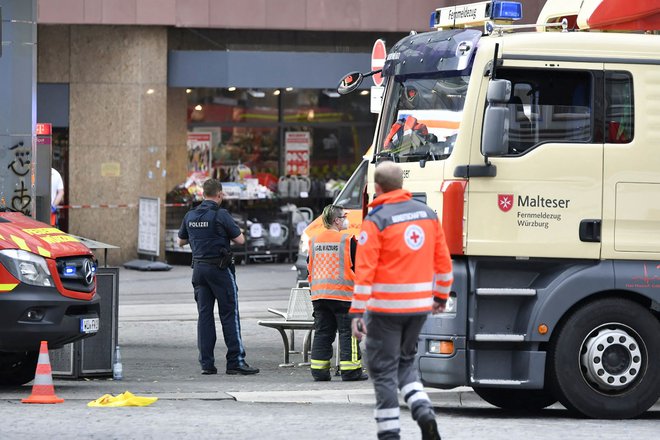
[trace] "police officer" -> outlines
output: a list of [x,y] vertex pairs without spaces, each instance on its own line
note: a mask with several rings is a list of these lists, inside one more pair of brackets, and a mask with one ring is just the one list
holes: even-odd
[[340,352],[340,368],[342,380],[347,381],[367,380],[368,376],[363,372],[358,341],[351,335],[351,320],[348,314],[351,302],[355,275],[353,270],[356,245],[354,236],[340,232],[348,228],[348,220],[342,206],[327,205],[321,215],[326,230],[310,240],[310,252],[308,266],[312,302],[314,310],[314,336],[311,357],[311,373],[315,381],[327,381],[331,380],[330,367],[330,360],[332,356],[332,345],[338,331]]
[[242,341],[238,305],[238,290],[235,277],[235,270],[230,248],[230,241],[239,245],[244,244],[245,238],[227,210],[219,208],[223,198],[222,185],[217,179],[207,179],[203,185],[203,202],[196,208],[188,212],[185,216],[178,234],[180,247],[189,243],[192,249],[193,265],[192,283],[198,310],[198,340],[199,360],[203,375],[218,374],[215,366],[214,349],[216,341],[216,332],[214,314],[214,307],[217,300],[227,352],[226,357],[226,374],[234,375],[238,374],[247,375],[259,373],[259,369],[250,367],[245,361],[245,352]]
[[349,313],[354,314],[353,335],[359,339],[367,334],[366,349],[369,371],[373,381],[377,404],[375,412],[379,440],[400,439],[400,431],[398,389],[422,431],[423,440],[440,440],[432,404],[424,390],[414,362],[419,334],[428,314],[444,311],[453,280],[451,259],[441,225],[435,212],[423,203],[413,200],[410,192],[402,189],[403,173],[397,163],[381,162],[376,168],[374,176],[376,198],[370,205],[373,209],[364,219],[358,241],[353,302]]

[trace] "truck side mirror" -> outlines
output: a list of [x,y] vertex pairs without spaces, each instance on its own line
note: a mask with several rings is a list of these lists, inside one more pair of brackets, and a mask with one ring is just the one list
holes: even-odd
[[502,79],[493,79],[489,81],[487,95],[488,106],[485,113],[482,135],[482,154],[486,157],[502,156],[508,152],[509,109],[504,105],[509,102],[511,94],[511,81]]
[[357,89],[360,85],[364,77],[363,74],[358,71],[354,71],[356,72],[351,72],[342,78],[337,89],[338,93],[341,95],[346,95],[352,92]]
[[509,80],[499,79],[494,79],[489,81],[487,95],[487,99],[489,104],[505,104],[509,102],[511,94],[511,83]]
[[482,135],[482,154],[487,157],[491,157],[502,156],[508,152],[508,148],[509,108],[502,106],[493,106],[489,105],[486,110],[485,114]]

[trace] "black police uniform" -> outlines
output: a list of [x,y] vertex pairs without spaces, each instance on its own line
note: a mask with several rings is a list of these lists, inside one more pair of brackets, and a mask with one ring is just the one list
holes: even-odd
[[217,301],[227,351],[226,360],[228,373],[245,366],[245,350],[242,342],[238,304],[238,290],[233,262],[227,262],[230,246],[230,240],[239,236],[241,231],[227,210],[223,209],[214,201],[205,200],[195,209],[188,212],[185,216],[178,234],[179,238],[188,240],[192,249],[193,265],[192,283],[198,310],[198,339],[199,361],[204,372],[216,372],[214,353],[216,334],[214,315],[214,306]]

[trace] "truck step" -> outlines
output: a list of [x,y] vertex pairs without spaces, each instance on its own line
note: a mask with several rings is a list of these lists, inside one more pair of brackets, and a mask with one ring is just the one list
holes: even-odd
[[474,340],[479,341],[502,342],[521,342],[525,340],[525,334],[475,334]]
[[536,296],[536,289],[524,288],[479,288],[475,291],[478,296]]
[[479,380],[472,379],[472,385],[481,385],[490,386],[494,385],[503,386],[510,386],[521,385],[530,382],[526,380],[524,381],[519,380],[499,379],[477,379]]

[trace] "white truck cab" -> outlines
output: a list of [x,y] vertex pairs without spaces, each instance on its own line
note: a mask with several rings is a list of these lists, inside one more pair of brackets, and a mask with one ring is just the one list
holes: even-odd
[[[368,194],[373,194],[373,166],[383,159],[398,162],[404,170],[404,188],[438,212],[453,259],[455,279],[447,311],[429,318],[420,336],[417,361],[424,384],[442,389],[469,385],[488,402],[509,409],[540,409],[558,400],[567,408],[593,418],[626,418],[639,416],[660,398],[660,230],[660,148],[660,36],[632,25],[653,22],[655,15],[637,21],[603,15],[597,4],[584,0],[582,9],[561,11],[549,2],[536,25],[512,25],[522,9],[516,2],[493,1],[438,9],[431,16],[436,31],[406,36],[389,50],[382,72],[386,82],[368,179]],[[357,87],[363,76],[354,71],[339,88],[341,94]],[[629,27],[629,32],[601,32],[598,27],[620,30]],[[585,20],[583,9],[592,8]]]

